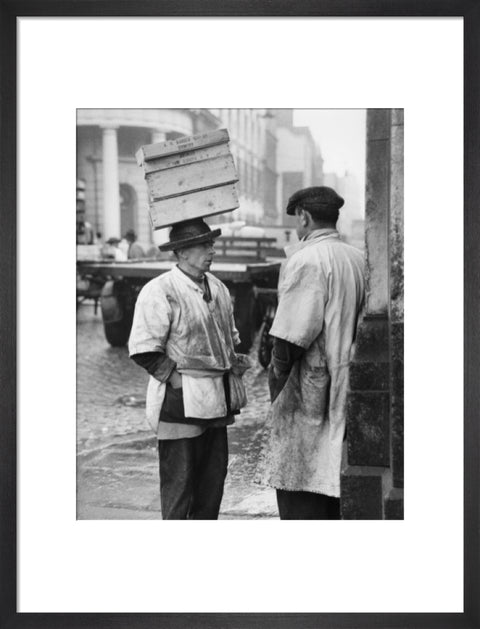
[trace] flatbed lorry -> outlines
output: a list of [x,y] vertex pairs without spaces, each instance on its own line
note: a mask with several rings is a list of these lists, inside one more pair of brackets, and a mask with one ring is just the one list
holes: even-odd
[[[279,253],[270,247],[274,239],[266,238],[219,238],[219,246],[225,250],[213,260],[210,272],[223,281],[230,291],[234,308],[235,321],[241,337],[240,351],[248,352],[251,348],[256,330],[261,326],[265,314],[272,311],[266,304],[271,303],[271,294],[276,292],[281,258],[265,258],[265,253]],[[149,280],[171,269],[176,264],[174,260],[141,259],[122,262],[110,260],[92,260],[85,259],[77,261],[77,276],[79,280],[77,292],[77,301],[87,298],[99,300],[106,340],[113,346],[123,346],[128,342],[136,299],[141,289]],[[263,297],[264,293],[270,295],[266,301]]]

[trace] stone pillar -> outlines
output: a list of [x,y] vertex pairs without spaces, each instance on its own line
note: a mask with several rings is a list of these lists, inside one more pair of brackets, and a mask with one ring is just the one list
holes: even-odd
[[399,110],[376,109],[367,111],[367,153],[365,239],[366,263],[366,297],[365,316],[358,329],[355,355],[350,368],[350,388],[347,407],[347,426],[346,465],[342,471],[341,498],[342,517],[346,519],[403,518],[403,398],[403,112]]
[[103,127],[103,192],[104,220],[104,236],[105,240],[111,237],[121,237],[120,203],[119,190],[119,169],[118,158],[117,127]]
[[389,242],[391,255],[390,264],[390,297],[391,355],[391,451],[393,482],[393,487],[397,489],[403,489],[403,443],[404,439],[403,420],[403,398],[404,394],[403,381],[404,360],[403,356],[404,338],[404,258],[403,254],[404,246],[404,219],[403,215],[404,197],[403,181],[404,167],[403,159],[404,127],[403,110],[392,110],[392,128],[391,151],[392,170],[390,192],[390,217]]
[[367,163],[366,186],[365,235],[366,265],[366,313],[370,316],[386,316],[388,312],[388,240],[389,202],[390,140],[390,110],[380,109],[367,112]]

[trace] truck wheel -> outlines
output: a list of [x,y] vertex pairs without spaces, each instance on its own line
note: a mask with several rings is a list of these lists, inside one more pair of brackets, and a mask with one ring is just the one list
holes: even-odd
[[131,320],[130,322],[124,319],[123,320],[114,322],[104,322],[104,329],[105,337],[109,344],[114,347],[121,347],[127,345],[131,327]]
[[235,287],[235,303],[234,312],[236,325],[240,335],[241,343],[238,349],[243,353],[248,353],[253,343],[255,330],[255,295],[251,284],[240,284]]
[[259,337],[259,341],[258,358],[259,362],[264,369],[268,367],[271,361],[272,349],[273,345],[272,338],[268,335],[271,327],[271,320],[265,319],[262,324],[260,328]]
[[124,346],[128,341],[132,323],[133,315],[133,309],[128,307],[126,288],[122,282],[107,281],[103,287],[101,293],[100,302],[105,335],[106,339],[111,346],[118,347]]

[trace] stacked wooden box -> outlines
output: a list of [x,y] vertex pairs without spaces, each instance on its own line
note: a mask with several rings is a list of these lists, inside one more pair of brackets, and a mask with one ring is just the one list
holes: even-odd
[[238,179],[233,159],[228,146],[229,136],[226,128],[193,136],[189,136],[141,147],[136,156],[138,164],[143,167],[149,193],[149,210],[153,229],[159,229],[186,220],[218,214],[234,210],[239,207],[238,197],[235,185]]

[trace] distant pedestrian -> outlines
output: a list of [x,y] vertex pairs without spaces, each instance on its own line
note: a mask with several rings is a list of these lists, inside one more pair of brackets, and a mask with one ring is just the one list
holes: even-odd
[[95,244],[96,240],[95,237],[95,233],[92,225],[85,218],[85,212],[83,208],[78,209],[78,202],[77,200],[76,223],[76,245],[90,245]]
[[96,244],[95,234],[92,224],[86,220],[85,184],[84,179],[77,179],[76,198],[76,245],[89,245]]
[[344,201],[333,189],[326,187],[312,187],[298,191],[288,200],[287,214],[296,216],[296,228],[300,242],[287,248],[287,259],[280,275],[278,307],[270,333],[273,337],[272,363],[269,376],[272,403],[267,420],[266,439],[257,480],[276,489],[280,519],[338,519],[340,515],[340,468],[346,420],[346,404],[349,362],[364,298],[363,254],[340,239],[335,226]]
[[105,243],[102,247],[101,253],[104,259],[110,259],[121,262],[127,260],[127,256],[125,252],[119,246],[121,241],[120,238],[114,237],[110,237]]
[[173,250],[178,262],[172,270],[153,279],[143,287],[137,299],[128,350],[132,359],[150,373],[147,395],[147,417],[158,438],[162,519],[218,519],[228,462],[227,426],[234,423],[234,417],[247,402],[241,376],[245,370],[245,359],[234,351],[240,340],[234,321],[232,302],[227,287],[209,272],[215,251],[214,240],[220,233],[219,229],[213,231],[203,220],[198,219],[176,224],[171,230],[169,242],[159,247],[163,251]]
[[126,242],[127,240],[128,246],[127,255],[128,259],[136,259],[143,258],[145,254],[143,249],[137,242],[137,236],[134,230],[132,228],[126,232],[125,237]]

